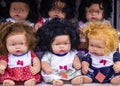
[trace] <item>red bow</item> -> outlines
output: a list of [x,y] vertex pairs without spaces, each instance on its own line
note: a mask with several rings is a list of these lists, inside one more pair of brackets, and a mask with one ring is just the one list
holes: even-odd
[[100,59],[100,63],[103,63],[104,66],[106,64],[106,60],[102,59],[101,61]]
[[38,22],[43,25],[44,23],[43,19],[44,18],[40,17],[37,22]]
[[22,65],[23,67],[23,61],[18,60],[17,63],[17,65]]
[[67,70],[68,69],[66,65],[64,66],[59,66],[59,69],[62,69]]

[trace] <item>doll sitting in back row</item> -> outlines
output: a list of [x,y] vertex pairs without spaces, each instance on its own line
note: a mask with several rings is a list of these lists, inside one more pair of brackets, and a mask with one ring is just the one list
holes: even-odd
[[75,1],[73,0],[42,0],[40,4],[40,10],[39,11],[41,16],[38,20],[38,21],[35,26],[35,33],[38,29],[39,28],[45,24],[43,23],[50,21],[52,19],[57,17],[58,18],[72,20],[70,19],[74,18],[75,6]]
[[86,76],[84,83],[96,82],[101,83],[106,83],[111,82],[113,84],[120,84],[120,54],[118,51],[117,53],[118,43],[118,34],[116,30],[108,23],[99,22],[95,22],[93,23],[89,23],[88,26],[84,27],[84,30],[86,30],[82,33],[85,33],[87,38],[88,38],[88,48],[89,52],[85,54],[85,55],[82,59],[82,71]]
[[[36,46],[37,40],[34,33],[31,28],[33,27],[31,27],[22,23],[12,23],[8,22],[6,23],[1,25],[0,28],[0,51],[1,49],[0,56],[1,54],[0,59],[2,63],[0,63],[0,71],[2,70],[1,74],[0,75],[0,82],[3,82],[3,86],[15,86],[15,82],[24,82],[24,86],[35,86],[35,85],[38,81],[39,83],[41,78],[39,73],[40,71],[40,62],[38,58],[34,52],[33,51],[34,47]],[[5,69],[6,67],[6,71]]]

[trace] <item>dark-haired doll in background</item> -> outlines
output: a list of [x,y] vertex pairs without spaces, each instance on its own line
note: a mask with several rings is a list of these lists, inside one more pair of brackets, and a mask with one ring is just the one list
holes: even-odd
[[9,5],[8,3],[9,13],[9,18],[8,18],[4,21],[8,22],[9,22],[9,21],[14,23],[17,22],[24,22],[29,25],[33,27],[35,22],[36,22],[36,21],[38,17],[38,11],[37,0],[10,0],[8,1]]
[[42,0],[40,4],[40,8],[39,11],[41,16],[40,17],[38,20],[38,21],[35,26],[35,33],[37,31],[39,27],[43,26],[44,23],[51,20],[52,19],[57,17],[63,19],[69,19],[69,20],[73,18],[74,18],[75,6],[75,0]]
[[[84,26],[85,25],[89,22],[94,22],[96,21],[109,22],[110,24],[109,19],[111,17],[112,9],[112,0],[82,0],[80,5],[79,8],[79,14],[78,18],[79,24],[79,28],[80,32],[82,32],[81,31]],[[80,41],[81,41],[80,46],[80,50],[81,50],[83,54],[87,52],[88,43],[85,36],[80,33]]]

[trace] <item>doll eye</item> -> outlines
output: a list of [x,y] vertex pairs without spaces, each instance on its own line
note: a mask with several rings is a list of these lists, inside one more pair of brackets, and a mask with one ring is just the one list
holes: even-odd
[[20,12],[24,12],[24,9],[19,9]]
[[17,9],[15,8],[11,8],[12,11],[15,11]]
[[15,44],[11,44],[11,46],[15,46]]
[[20,45],[24,45],[24,43],[20,43]]

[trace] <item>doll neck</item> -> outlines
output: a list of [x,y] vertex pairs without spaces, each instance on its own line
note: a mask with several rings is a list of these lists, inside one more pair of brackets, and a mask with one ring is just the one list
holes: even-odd
[[19,55],[13,54],[15,56],[22,56],[28,53],[28,51],[24,53]]
[[61,57],[66,55],[68,52],[63,54],[56,54],[52,52],[54,54]]

